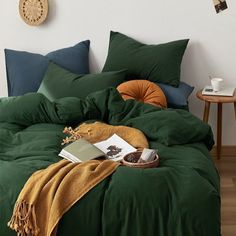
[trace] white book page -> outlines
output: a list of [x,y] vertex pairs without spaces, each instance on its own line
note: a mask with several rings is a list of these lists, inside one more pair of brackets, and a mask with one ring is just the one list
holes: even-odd
[[107,140],[96,143],[94,145],[106,154],[107,158],[107,159],[111,160],[118,161],[122,160],[125,155],[129,153],[137,151],[136,150],[136,149],[120,137],[118,135],[114,134],[109,138]]
[[60,156],[74,163],[79,163],[82,161],[80,160],[76,157],[75,157],[71,154],[68,152],[64,152],[64,150],[63,150],[59,153],[59,157]]

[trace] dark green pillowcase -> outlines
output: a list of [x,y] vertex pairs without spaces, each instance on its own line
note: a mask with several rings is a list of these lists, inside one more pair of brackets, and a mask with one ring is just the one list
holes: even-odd
[[49,100],[53,101],[60,98],[65,97],[73,97],[84,98],[90,93],[110,87],[116,87],[125,80],[126,74],[126,70],[111,72],[106,72],[98,74],[91,74],[81,75],[75,74],[51,62],[49,65],[42,82],[38,91],[40,93],[44,94]]
[[146,79],[153,82],[157,82],[171,85],[175,87],[178,87],[180,80],[180,69],[183,56],[189,40],[187,39],[180,40],[157,45],[147,45],[139,42],[123,34],[116,32],[111,31],[110,36],[110,41],[108,55],[104,66],[103,71],[111,71],[124,69],[128,69],[128,75],[129,79]]

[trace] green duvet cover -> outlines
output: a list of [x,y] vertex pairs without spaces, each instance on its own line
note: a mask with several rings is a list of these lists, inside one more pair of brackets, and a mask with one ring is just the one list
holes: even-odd
[[157,149],[160,157],[160,167],[151,169],[134,169],[126,167],[119,167],[113,175],[107,178],[89,192],[66,213],[59,225],[57,235],[62,236],[214,236],[220,236],[220,209],[219,178],[208,151],[213,146],[212,133],[210,127],[186,111],[170,109],[162,109],[131,100],[124,102],[115,89],[108,89],[90,95],[85,101],[77,98],[64,98],[51,103],[42,95],[33,93],[18,97],[0,99],[0,236],[9,236],[17,234],[6,226],[11,216],[16,199],[24,184],[32,173],[60,160],[58,156],[61,146],[63,135],[62,131],[65,125],[76,125],[87,120],[101,120],[113,125],[127,125],[142,130],[149,140],[151,148]]

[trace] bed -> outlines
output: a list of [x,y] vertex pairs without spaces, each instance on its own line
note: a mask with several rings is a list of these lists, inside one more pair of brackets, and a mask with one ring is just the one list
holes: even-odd
[[134,169],[122,166],[118,168],[114,174],[107,178],[90,191],[65,214],[58,227],[58,235],[170,235],[220,235],[220,209],[219,178],[208,151],[213,145],[212,135],[210,127],[188,112],[183,110],[165,109],[159,108],[133,100],[124,101],[116,89],[110,88],[89,95],[86,99],[72,98],[63,98],[53,102],[49,101],[44,95],[33,93],[22,96],[10,98],[4,98],[0,100],[0,218],[0,235],[8,236],[16,234],[6,226],[12,214],[15,201],[24,184],[32,173],[58,161],[61,141],[64,136],[62,132],[65,125],[76,125],[87,120],[99,120],[114,125],[125,125],[141,129],[148,139],[151,147],[157,149],[160,156],[160,167],[148,169]]
[[[98,184],[68,210],[60,221],[57,230],[57,236],[71,235],[96,236],[126,235],[135,236],[153,235],[168,236],[220,236],[220,199],[219,176],[209,153],[214,143],[211,128],[189,112],[187,99],[194,88],[180,81],[180,65],[188,40],[181,40],[159,45],[145,45],[125,35],[111,31],[108,56],[102,73],[89,75],[88,58],[89,40],[84,41],[74,46],[52,52],[44,56],[36,54],[5,49],[9,98],[0,98],[0,236],[14,236],[17,234],[6,225],[12,215],[15,202],[24,185],[33,173],[61,160],[58,154],[62,148],[61,143],[65,135],[62,130],[67,126],[75,127],[84,122],[100,121],[112,125],[123,125],[141,130],[148,140],[150,148],[157,149],[161,165],[157,168],[142,169],[119,166],[114,173]],[[133,99],[124,100],[116,88],[126,80],[146,79],[158,85],[167,97],[160,103],[151,95],[152,105]]]

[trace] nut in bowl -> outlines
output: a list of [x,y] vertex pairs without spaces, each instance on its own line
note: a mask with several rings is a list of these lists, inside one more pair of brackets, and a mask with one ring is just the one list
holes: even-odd
[[156,153],[156,155],[153,161],[145,162],[144,163],[138,162],[142,153],[141,151],[136,151],[138,152],[133,152],[128,154],[125,156],[124,157],[122,161],[123,165],[126,166],[137,168],[154,168],[158,166],[159,166],[159,157]]

